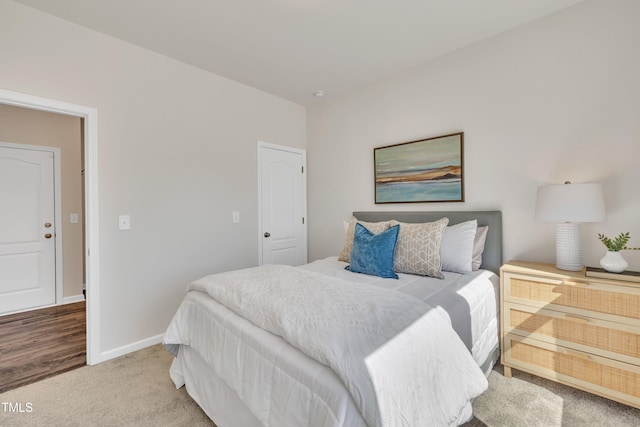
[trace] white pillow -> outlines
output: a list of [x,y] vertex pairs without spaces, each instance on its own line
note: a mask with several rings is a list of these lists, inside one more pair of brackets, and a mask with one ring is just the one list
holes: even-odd
[[472,258],[472,270],[476,271],[479,269],[482,263],[482,256],[484,249],[489,226],[481,226],[477,228],[477,229],[474,241],[473,253]]
[[453,225],[447,227],[442,238],[441,251],[442,270],[451,272],[462,273],[471,272],[473,266],[472,262],[473,258],[474,241],[477,229],[477,220],[472,220]]

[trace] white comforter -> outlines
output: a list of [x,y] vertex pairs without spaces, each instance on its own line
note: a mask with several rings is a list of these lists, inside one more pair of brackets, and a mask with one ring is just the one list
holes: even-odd
[[454,425],[460,422],[460,417],[468,402],[488,388],[486,379],[459,338],[441,314],[416,298],[397,292],[347,281],[293,267],[266,265],[259,267],[208,276],[191,284],[188,290],[205,292],[228,308],[262,328],[282,337],[305,354],[332,368],[343,381],[369,426],[401,426]]

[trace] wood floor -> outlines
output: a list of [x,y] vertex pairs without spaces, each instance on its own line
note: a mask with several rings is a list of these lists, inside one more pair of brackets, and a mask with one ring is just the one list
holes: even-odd
[[0,316],[0,393],[67,371],[86,365],[86,326],[85,301],[16,314]]

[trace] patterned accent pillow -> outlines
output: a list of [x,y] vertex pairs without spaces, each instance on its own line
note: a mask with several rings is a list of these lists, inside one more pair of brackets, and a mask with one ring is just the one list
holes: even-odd
[[345,241],[344,246],[339,256],[338,261],[350,263],[350,256],[353,246],[356,222],[361,224],[370,231],[376,235],[389,228],[391,222],[387,221],[372,223],[370,222],[358,221],[357,218],[352,216],[349,222],[345,236]]
[[395,255],[394,270],[398,273],[405,273],[425,276],[429,276],[442,279],[444,276],[441,271],[441,256],[440,252],[441,248],[442,237],[449,221],[448,218],[441,218],[440,220],[427,223],[401,223],[392,219],[390,226],[400,224],[400,230]]

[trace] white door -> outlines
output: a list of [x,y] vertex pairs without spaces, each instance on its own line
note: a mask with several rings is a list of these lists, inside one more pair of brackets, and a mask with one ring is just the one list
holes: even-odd
[[56,304],[55,275],[54,188],[54,152],[27,149],[0,147],[0,314],[47,305]]
[[299,265],[307,263],[306,220],[306,198],[305,151],[263,143],[259,143],[258,149],[259,153],[260,185],[259,197],[260,213],[260,243],[261,249],[260,264],[276,264]]

